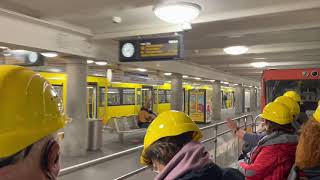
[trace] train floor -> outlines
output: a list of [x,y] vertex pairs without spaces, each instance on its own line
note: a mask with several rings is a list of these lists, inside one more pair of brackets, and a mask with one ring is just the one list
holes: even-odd
[[[132,171],[140,167],[139,163],[139,157],[140,151],[131,153],[122,157],[114,159],[104,163],[97,165],[66,175],[59,177],[59,179],[64,180],[70,180],[74,179],[81,180],[85,180],[89,179],[94,180],[109,180],[114,179]],[[62,166],[63,168],[97,158],[115,153],[121,151],[134,147],[141,145],[143,142],[143,138],[144,134],[139,134],[133,135],[129,137],[125,137],[125,142],[120,144],[117,134],[105,131],[103,135],[103,147],[101,151],[97,152],[88,152],[86,156],[80,157],[68,157],[62,156]],[[143,172],[128,179],[142,180],[147,179],[151,179],[155,175],[151,170],[147,170]],[[235,117],[234,109],[222,110],[222,121],[229,117]],[[218,147],[222,147],[228,140],[234,139],[231,134],[227,134],[218,140]],[[213,136],[213,129],[208,130],[204,131],[204,139],[208,138]],[[212,150],[214,146],[213,141],[205,144],[208,150]],[[218,129],[218,133],[225,131],[228,128],[224,126]],[[254,117],[258,112],[253,112]],[[206,125],[199,124],[200,128],[201,127]],[[212,123],[219,122],[217,121]]]

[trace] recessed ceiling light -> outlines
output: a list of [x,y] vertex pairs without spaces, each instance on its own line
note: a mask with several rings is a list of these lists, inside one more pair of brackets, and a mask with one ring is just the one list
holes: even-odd
[[40,54],[42,55],[49,58],[57,57],[58,55],[58,53],[54,52],[45,52]]
[[224,48],[224,52],[231,55],[240,55],[245,53],[248,52],[249,48],[245,46],[232,46],[230,47]]
[[176,3],[160,4],[154,7],[153,11],[157,17],[166,22],[174,24],[178,24],[189,23],[196,18],[197,18],[201,10],[200,6],[196,4],[188,2],[178,2]]
[[250,64],[252,65],[251,66],[258,68],[262,68],[267,66],[270,64],[266,62],[255,62]]
[[189,78],[189,76],[185,75],[181,76],[184,78]]
[[210,82],[215,82],[215,80],[210,80]]
[[57,72],[62,72],[62,70],[57,68],[50,68],[49,71],[59,73]]
[[201,80],[201,78],[197,77],[193,78],[196,80]]
[[108,64],[107,62],[103,61],[98,61],[94,63],[100,66],[104,66]]
[[171,74],[173,73],[164,73],[164,75],[169,76],[173,75]]
[[138,68],[135,70],[142,72],[146,72],[147,70],[148,69]]
[[220,83],[228,85],[230,83],[228,82],[221,81],[223,82]]
[[8,49],[8,47],[0,46],[0,50],[1,49],[3,50]]
[[263,57],[260,57],[256,58],[253,59],[257,60],[263,60],[267,59]]
[[91,64],[95,62],[92,60],[87,60],[87,64]]
[[234,86],[238,86],[240,84],[233,84]]

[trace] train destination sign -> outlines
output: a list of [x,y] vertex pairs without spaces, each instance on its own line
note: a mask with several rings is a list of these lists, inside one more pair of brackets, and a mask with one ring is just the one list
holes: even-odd
[[126,40],[120,41],[119,46],[119,57],[121,62],[147,61],[170,60],[176,60],[182,58],[183,48],[183,39],[181,34],[177,36],[172,36],[156,38],[142,39],[130,40]]

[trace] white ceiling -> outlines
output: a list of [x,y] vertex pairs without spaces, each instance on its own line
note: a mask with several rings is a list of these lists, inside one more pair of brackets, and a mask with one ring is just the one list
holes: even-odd
[[[289,68],[320,67],[320,0],[216,0],[184,0],[197,3],[203,8],[199,17],[193,23],[193,29],[185,34],[186,62],[190,62],[242,76],[257,79],[261,76],[262,70],[251,67],[250,62],[265,61],[270,63],[269,68]],[[0,8],[1,8],[50,22],[66,25],[86,34],[90,39],[101,42],[107,39],[118,39],[133,36],[176,32],[179,27],[162,22],[152,12],[152,6],[162,1],[156,0],[58,0],[0,0]],[[223,53],[223,48],[231,45],[248,45],[250,49],[247,54],[239,56],[231,56]],[[123,21],[120,25],[112,22],[112,16],[120,16]]]

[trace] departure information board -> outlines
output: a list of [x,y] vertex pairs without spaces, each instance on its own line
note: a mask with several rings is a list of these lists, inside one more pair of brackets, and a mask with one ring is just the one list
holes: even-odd
[[183,48],[183,39],[181,35],[173,36],[156,38],[142,39],[130,40],[126,40],[120,41],[119,46],[119,57],[121,62],[147,61],[170,60],[176,60],[182,58]]

